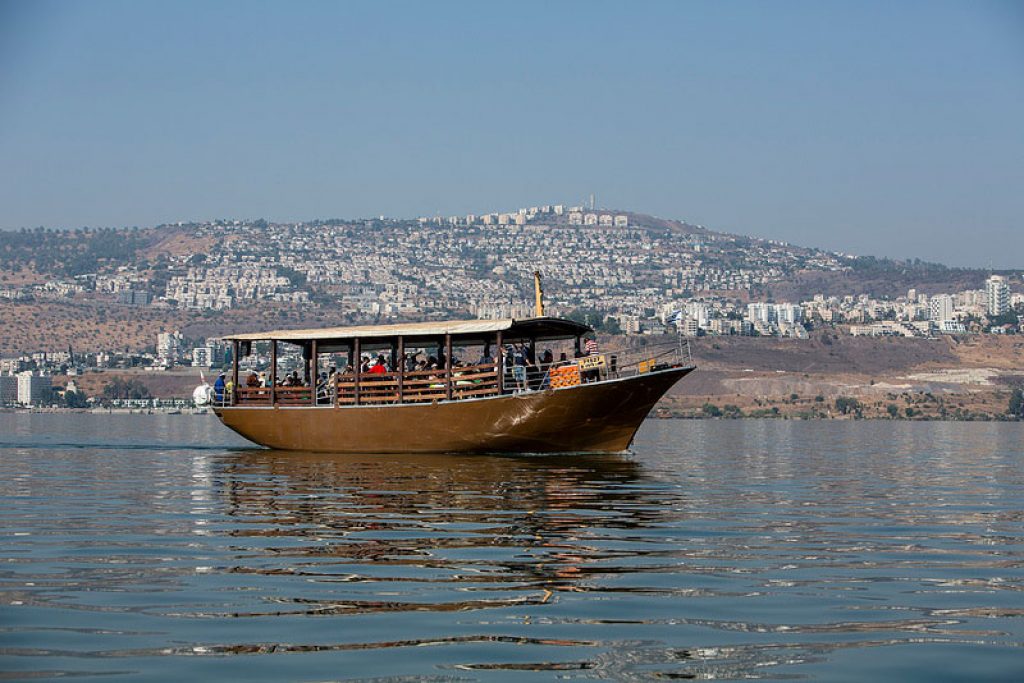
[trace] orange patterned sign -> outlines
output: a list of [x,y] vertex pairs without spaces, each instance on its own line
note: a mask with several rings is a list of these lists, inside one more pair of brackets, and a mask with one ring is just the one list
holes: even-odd
[[574,364],[550,369],[549,372],[550,386],[553,388],[559,388],[579,385],[581,382],[579,365]]

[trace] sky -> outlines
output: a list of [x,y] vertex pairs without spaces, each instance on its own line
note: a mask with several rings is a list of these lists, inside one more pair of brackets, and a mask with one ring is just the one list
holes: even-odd
[[262,217],[271,220],[480,213],[548,203],[580,204],[593,192],[599,206],[675,218],[721,230],[847,252],[985,268],[1024,268],[1024,1],[643,2],[148,2],[0,0],[0,228],[152,225],[183,220]]

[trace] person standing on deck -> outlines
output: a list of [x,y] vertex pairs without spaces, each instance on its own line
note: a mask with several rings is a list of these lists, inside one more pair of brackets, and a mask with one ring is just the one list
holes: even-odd
[[218,376],[213,388],[215,401],[219,404],[223,404],[226,384],[226,374],[222,371]]
[[513,374],[517,387],[517,391],[523,391],[528,388],[527,381],[527,369],[531,364],[529,360],[528,355],[522,344],[516,344],[513,348],[512,358],[513,366]]
[[[585,341],[584,346],[584,351],[583,356],[590,357],[599,355],[598,344],[595,336],[588,336]],[[583,378],[585,382],[599,381],[600,377],[600,370],[596,368],[592,368],[584,371]]]

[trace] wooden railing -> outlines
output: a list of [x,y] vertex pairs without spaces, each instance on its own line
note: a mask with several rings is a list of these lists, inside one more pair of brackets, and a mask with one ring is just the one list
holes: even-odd
[[[424,403],[446,400],[448,396],[447,376],[445,370],[422,370],[403,373],[364,374],[360,376],[358,391],[358,405],[375,404]],[[451,398],[455,400],[479,396],[498,395],[498,379],[494,363],[453,368],[451,379]],[[350,405],[357,402],[355,379],[354,375],[342,375],[337,377],[337,404]]]
[[[401,373],[361,374],[357,387],[354,374],[336,375],[335,387],[321,385],[317,391],[316,405],[375,405],[409,403],[427,403],[446,400],[450,397],[446,371],[434,369]],[[451,368],[450,396],[452,400],[497,395],[499,391],[496,365],[492,363]],[[314,406],[310,386],[293,387],[279,386],[273,389],[273,404],[284,406]],[[271,387],[240,387],[236,393],[235,405],[256,406],[271,406]]]

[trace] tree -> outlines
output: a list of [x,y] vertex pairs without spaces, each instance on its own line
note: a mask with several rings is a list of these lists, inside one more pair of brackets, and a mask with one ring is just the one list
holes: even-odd
[[743,417],[743,411],[737,406],[733,404],[725,404],[722,410],[722,414],[726,417],[733,418],[739,418]]
[[617,318],[609,317],[604,321],[603,328],[604,332],[611,335],[622,335],[622,330]]
[[861,403],[855,399],[850,397],[840,396],[835,401],[835,407],[838,412],[843,415],[852,414],[860,416],[862,409]]
[[1008,414],[1019,419],[1024,417],[1024,388],[1018,388],[1012,390],[1008,406]]
[[703,414],[707,417],[722,417],[722,410],[715,405],[710,403],[705,403],[702,407]]
[[887,412],[891,418],[896,419],[899,414],[899,409],[897,405],[891,403],[886,406]]
[[63,406],[69,408],[86,408],[88,405],[87,398],[83,392],[77,391],[65,391],[63,397]]
[[151,394],[149,390],[140,380],[135,379],[126,380],[116,377],[103,386],[103,397],[106,399],[146,399],[151,398]]

